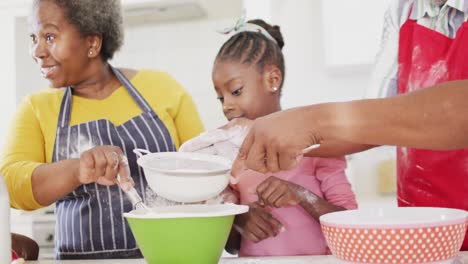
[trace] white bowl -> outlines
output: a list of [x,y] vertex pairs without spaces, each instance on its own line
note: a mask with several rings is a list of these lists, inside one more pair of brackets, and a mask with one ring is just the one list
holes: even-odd
[[229,182],[231,164],[229,160],[222,157],[211,155],[197,153],[175,152],[168,152],[150,153],[143,155],[144,151],[140,150],[134,150],[139,156],[137,162],[144,170],[145,176],[150,188],[158,195],[172,201],[187,203],[191,203],[204,201],[214,197],[221,193],[227,186]]
[[189,204],[181,205],[165,206],[150,208],[148,212],[147,210],[136,209],[128,213],[123,213],[124,217],[130,218],[141,219],[163,219],[186,218],[198,218],[217,217],[235,215],[242,214],[248,212],[249,207],[245,205],[240,205],[229,203],[224,204]]
[[320,221],[324,235],[333,254],[340,259],[355,263],[429,263],[453,260],[460,249],[465,235],[468,217],[468,212],[463,210],[444,208],[414,207],[404,207],[400,208],[388,208],[362,209],[336,212],[327,214],[320,217]]

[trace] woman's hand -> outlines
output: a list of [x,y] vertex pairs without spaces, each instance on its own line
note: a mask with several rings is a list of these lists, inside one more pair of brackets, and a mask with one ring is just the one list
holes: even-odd
[[306,190],[302,186],[271,176],[260,184],[258,185],[257,189],[258,201],[261,206],[269,206],[279,208],[293,206],[300,204],[303,200]]
[[79,167],[78,180],[80,184],[86,184],[94,182],[102,185],[109,186],[118,183],[117,179],[117,175],[120,175],[120,182],[124,183],[133,182],[129,172],[128,161],[119,147],[106,145],[104,146],[98,146],[90,149],[82,153],[79,160]]
[[120,175],[120,186],[124,191],[135,185],[131,177],[127,159],[120,148],[115,146],[97,146],[82,153],[79,159],[66,159],[61,161],[40,165],[33,171],[32,180],[32,185],[34,197],[39,204],[43,206],[49,205],[68,194],[83,184],[87,184],[95,182],[99,184],[109,186],[117,183],[117,175]]
[[247,213],[237,216],[234,225],[234,227],[242,236],[255,243],[259,242],[270,237],[274,237],[278,235],[283,229],[282,224],[275,218],[264,208],[260,206],[257,202],[256,202],[249,205],[249,210]]

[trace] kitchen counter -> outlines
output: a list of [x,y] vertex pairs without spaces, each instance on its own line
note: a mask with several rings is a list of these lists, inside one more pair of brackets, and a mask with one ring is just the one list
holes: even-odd
[[[250,258],[222,258],[218,264],[338,264],[342,262],[332,256],[298,256],[292,257],[272,257]],[[80,263],[87,264],[147,264],[144,260],[140,259],[136,260],[132,259],[125,260],[90,260],[68,261],[41,261],[25,262],[28,264],[76,264]],[[454,263],[455,264],[468,264],[468,252],[462,252]]]

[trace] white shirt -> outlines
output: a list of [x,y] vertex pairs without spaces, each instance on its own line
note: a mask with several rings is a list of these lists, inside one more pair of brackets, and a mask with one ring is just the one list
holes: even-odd
[[[437,0],[392,0],[384,16],[384,26],[379,53],[377,54],[376,61],[370,84],[366,92],[366,98],[378,98],[397,95],[398,52],[399,32],[401,27],[406,21],[409,18],[417,21],[417,23],[443,34],[451,38],[455,38],[457,32],[460,27],[468,18],[468,0],[448,0],[444,5],[440,6],[436,4]],[[413,8],[410,16],[411,7]]]

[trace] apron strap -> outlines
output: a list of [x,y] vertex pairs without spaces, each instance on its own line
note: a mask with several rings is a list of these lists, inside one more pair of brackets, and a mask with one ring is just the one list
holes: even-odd
[[410,19],[412,14],[414,10],[414,7],[415,3],[413,2],[410,7],[408,14],[407,20]]
[[147,112],[149,113],[153,112],[153,110],[146,100],[143,97],[137,90],[129,80],[117,69],[110,65],[109,65],[111,69],[121,83],[127,90],[132,97],[139,106],[143,112]]
[[[109,64],[110,68],[117,78],[140,108],[143,112],[150,113],[156,116],[154,111],[149,104],[137,90],[133,85],[120,71]],[[72,88],[73,87],[69,86],[65,88],[65,92],[62,101],[59,114],[58,125],[61,128],[69,127],[71,117],[72,97]]]
[[70,86],[69,86],[65,88],[64,87],[65,91],[62,101],[59,114],[58,125],[61,128],[68,127],[70,122],[71,113],[72,97],[72,91]]

